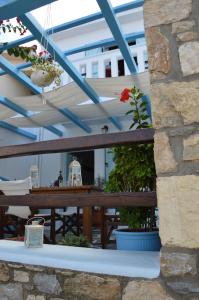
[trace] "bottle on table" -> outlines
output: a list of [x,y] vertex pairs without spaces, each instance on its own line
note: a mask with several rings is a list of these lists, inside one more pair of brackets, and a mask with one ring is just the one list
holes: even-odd
[[63,180],[62,171],[60,171],[59,174],[58,179],[59,187],[63,187]]

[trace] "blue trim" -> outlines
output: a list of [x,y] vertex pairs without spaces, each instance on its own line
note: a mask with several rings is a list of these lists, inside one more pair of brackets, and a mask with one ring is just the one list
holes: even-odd
[[[67,56],[81,52],[97,48],[104,47],[108,47],[113,46],[116,44],[115,39],[111,38],[107,39],[105,39],[98,42],[93,43],[84,45],[84,46],[79,47],[64,51],[64,54]],[[145,36],[144,32],[137,32],[139,33],[134,33],[126,35],[125,38],[127,42],[135,41],[137,39],[145,37]]]
[[55,127],[51,125],[47,125],[49,126],[43,126],[44,128],[58,136],[61,137],[63,136],[63,132],[58,129]]
[[122,130],[123,129],[122,125],[117,117],[110,117],[109,120],[114,124],[117,129]]
[[[43,36],[43,39],[42,36],[42,29],[38,22],[35,19],[30,13],[28,13],[20,17],[25,26],[27,26],[29,29],[33,34],[37,40],[42,40],[42,44],[47,46],[47,50],[54,56],[56,60],[76,83],[88,96],[95,104],[100,104],[99,96],[96,93],[93,89],[87,82],[78,72],[71,62],[66,58],[65,58],[64,54],[57,46],[52,40],[52,39],[47,36]],[[113,121],[111,116],[110,119],[115,126],[115,121],[114,119]],[[74,120],[75,123],[79,125],[77,119]],[[120,126],[119,123],[118,126]]]
[[150,99],[148,95],[144,95],[142,98],[142,100],[146,102],[146,109],[149,116],[152,121],[151,103]]
[[32,84],[31,80],[22,72],[19,70],[14,66],[7,60],[1,55],[0,58],[0,67],[10,75],[15,78],[15,79],[19,81],[29,89],[35,93],[36,94],[40,94],[42,91],[42,89],[37,87],[36,85]]
[[58,1],[56,0],[39,0],[35,1],[19,0],[1,0],[0,3],[1,19],[9,19],[20,15],[29,11],[31,11],[40,7],[46,5],[55,1]]
[[9,179],[5,177],[1,176],[0,175],[0,180],[5,181],[9,181]]
[[6,122],[2,121],[0,121],[0,127],[8,130],[15,133],[25,137],[32,140],[37,140],[37,136],[36,135],[31,133],[27,131],[12,125]]
[[[98,13],[97,13],[80,18],[73,21],[70,21],[59,25],[52,28],[48,29],[47,33],[49,34],[58,32],[76,27],[99,19],[103,18],[103,14],[100,12]],[[114,13],[118,13],[133,9],[140,7],[142,7],[144,3],[144,0],[138,0],[132,2],[121,5],[114,8],[113,9]],[[2,51],[16,46],[19,45],[35,40],[35,37],[32,35],[25,37],[12,42],[5,44],[7,45],[0,46],[0,51]]]
[[63,108],[61,109],[57,107],[52,103],[47,100],[47,105],[54,109],[58,110],[60,113],[66,117],[71,120],[77,125],[81,128],[88,133],[91,133],[92,131],[92,129],[85,123],[76,115],[73,112],[66,108]]
[[[0,96],[0,104],[1,104],[18,113],[29,119],[34,123],[37,125],[41,126],[40,124],[39,124],[35,121],[31,119],[32,113],[26,110],[22,107],[13,102],[7,98]],[[42,126],[43,127],[55,134],[61,137],[63,136],[63,132],[59,130],[53,126]]]
[[[19,64],[15,66],[17,70],[19,70],[27,68],[31,66],[33,64],[30,62],[25,63]],[[8,74],[6,73],[8,72],[1,70],[0,70],[0,76]]]
[[126,62],[127,65],[131,73],[132,74],[137,73],[138,70],[134,59],[131,54],[131,52],[127,42],[126,41],[121,29],[120,26],[119,22],[116,20],[113,9],[112,9],[111,5],[108,0],[103,0],[105,1],[100,0],[96,0],[99,6],[114,37]]
[[[115,40],[112,38],[108,39],[102,40],[101,41],[89,44],[87,44],[83,46],[64,51],[64,55],[68,56],[73,54],[89,50],[101,47],[105,47],[112,46],[116,44]],[[139,32],[135,33],[132,33],[125,36],[126,41],[129,42],[134,41],[137,39],[145,37],[145,36],[144,32]],[[25,63],[16,65],[16,68],[20,70],[31,66],[31,63],[29,62],[27,63]],[[7,74],[6,73],[5,71],[0,71],[0,76],[3,75]]]

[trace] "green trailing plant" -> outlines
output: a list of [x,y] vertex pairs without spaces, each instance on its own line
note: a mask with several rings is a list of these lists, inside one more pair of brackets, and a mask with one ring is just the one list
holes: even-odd
[[90,244],[86,237],[82,235],[77,236],[73,234],[68,233],[68,234],[57,243],[60,245],[70,246],[79,247],[90,247]]
[[48,72],[48,76],[46,76],[46,82],[48,82],[52,79],[57,86],[60,86],[61,82],[61,75],[63,71],[59,66],[53,59],[51,55],[46,50],[42,51],[37,54],[37,47],[38,46],[34,45],[30,47],[18,46],[7,50],[9,55],[13,55],[16,57],[20,57],[24,60],[32,63],[32,67],[24,71],[25,74],[30,77],[32,73],[39,70]]
[[[122,146],[113,148],[112,152],[115,165],[114,169],[110,172],[108,181],[106,185],[106,191],[111,192],[133,192],[150,191],[155,190],[155,179],[156,175],[155,170],[153,148],[153,144],[134,144],[131,146]],[[132,115],[132,122],[130,126],[133,130],[152,127],[147,111],[147,103],[142,100],[143,95],[135,86],[131,89],[124,89],[121,95],[120,101],[130,103],[131,108],[125,115]],[[144,208],[119,208],[121,221],[128,224],[129,228],[138,229],[146,228],[153,229],[154,209]]]
[[19,33],[20,35],[24,35],[26,33],[27,29],[23,24],[18,16],[17,18],[16,16],[15,21],[16,22],[11,23],[9,19],[5,20],[0,20],[0,34],[4,34],[12,32],[15,33]]

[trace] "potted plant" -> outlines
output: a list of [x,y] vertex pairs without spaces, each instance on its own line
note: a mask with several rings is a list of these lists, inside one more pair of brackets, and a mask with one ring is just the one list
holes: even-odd
[[[151,191],[155,190],[155,179],[156,175],[155,170],[153,148],[153,144],[135,144],[131,146],[121,146],[113,149],[113,157],[115,164],[114,169],[110,172],[108,181],[106,185],[106,191],[113,192],[130,192]],[[124,208],[119,209],[121,222],[128,225],[128,229],[119,229],[115,231],[117,249],[124,250],[135,250],[156,251],[160,249],[160,241],[157,228],[155,228],[155,208]],[[143,94],[135,86],[131,89],[126,89],[122,92],[120,101],[125,102],[129,102],[131,109],[126,113],[132,115],[132,123],[129,129],[138,129],[151,127],[151,123],[146,108],[147,103],[142,100]]]
[[51,55],[46,50],[42,51],[38,54],[37,53],[37,45],[30,46],[32,47],[18,46],[7,50],[9,55],[13,55],[16,57],[21,57],[22,59],[32,63],[32,67],[24,71],[25,74],[30,77],[31,81],[38,86],[43,87],[44,87],[48,86],[54,82],[56,86],[60,86],[61,82],[61,75],[63,71],[59,66],[53,59]]

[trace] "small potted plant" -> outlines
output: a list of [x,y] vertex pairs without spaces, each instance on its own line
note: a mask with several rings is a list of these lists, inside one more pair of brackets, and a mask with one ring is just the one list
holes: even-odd
[[[110,173],[108,182],[106,185],[106,191],[113,192],[140,192],[155,191],[155,179],[156,175],[155,170],[153,148],[153,144],[135,144],[131,146],[121,146],[113,149],[113,158],[115,163],[115,167]],[[119,209],[121,223],[127,224],[129,228],[123,229],[119,229],[115,231],[117,249],[124,250],[134,250],[157,251],[160,249],[160,241],[158,231],[155,227],[155,208],[128,208],[126,207]],[[120,101],[130,103],[131,109],[126,113],[132,115],[132,123],[129,128],[134,130],[138,129],[151,127],[151,123],[146,108],[147,103],[142,100],[143,94],[135,86],[131,89],[126,89],[122,92]]]
[[54,82],[56,86],[60,86],[61,82],[61,75],[63,71],[59,66],[53,59],[51,55],[46,50],[42,51],[38,54],[37,53],[37,45],[30,46],[32,47],[18,46],[7,50],[9,55],[13,55],[16,57],[21,57],[22,59],[32,63],[32,67],[24,71],[25,74],[30,77],[31,81],[36,85],[41,87],[45,87],[48,86]]

